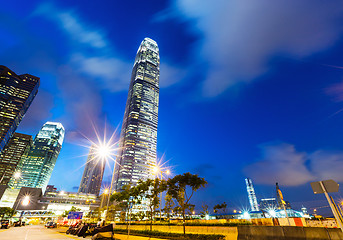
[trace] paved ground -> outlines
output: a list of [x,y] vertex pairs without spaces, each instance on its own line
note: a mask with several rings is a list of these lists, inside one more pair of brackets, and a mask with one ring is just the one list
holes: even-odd
[[[41,225],[31,225],[33,226],[16,227],[12,227],[9,229],[0,229],[0,240],[65,240],[76,239],[80,240],[84,239],[84,238],[75,236],[68,235],[64,233],[67,228],[47,229]],[[115,238],[119,240],[128,240],[126,239],[134,240],[163,240],[161,239],[144,237],[136,236],[131,236],[127,239],[127,235],[115,234]],[[110,234],[105,233],[104,235],[110,236]],[[87,237],[86,239],[90,240],[90,237]]]
[[57,232],[56,230],[50,229],[46,229],[44,226],[40,225],[31,225],[33,226],[16,227],[12,227],[9,229],[1,229],[0,232],[0,239],[3,240],[61,240],[80,239],[84,239],[72,236]]

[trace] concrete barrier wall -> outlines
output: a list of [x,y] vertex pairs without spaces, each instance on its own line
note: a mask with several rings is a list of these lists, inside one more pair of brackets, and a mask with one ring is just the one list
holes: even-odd
[[288,222],[289,220],[290,226],[307,226],[306,221],[304,218],[288,218],[290,219],[284,218],[277,218],[278,221],[280,226],[289,226]]
[[[341,230],[337,228],[308,227],[284,226],[240,226],[236,227],[216,226],[186,226],[186,233],[203,234],[221,234],[226,236],[226,240],[296,240],[343,240],[343,234]],[[183,226],[175,226],[153,225],[153,230],[166,232],[183,233]],[[150,230],[150,225],[131,225],[130,229],[137,230]],[[116,228],[121,229],[126,229],[126,225],[116,225]]]
[[314,227],[324,227],[333,228],[337,228],[337,225],[335,219],[327,219],[323,220],[317,219],[319,220],[306,220],[307,226]]
[[280,240],[339,240],[343,239],[343,234],[341,230],[332,228],[331,229],[315,227],[304,227],[282,226],[238,226],[238,240],[273,240],[271,239]]

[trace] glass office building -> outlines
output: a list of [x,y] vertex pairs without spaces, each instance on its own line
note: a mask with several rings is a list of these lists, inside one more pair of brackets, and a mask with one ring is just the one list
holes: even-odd
[[43,126],[35,138],[32,146],[27,156],[18,166],[16,171],[20,172],[21,175],[20,178],[11,178],[9,185],[11,188],[18,189],[22,187],[43,188],[43,192],[48,184],[50,178],[58,156],[60,152],[62,145],[64,137],[65,132],[64,128],[61,123],[47,122]]
[[[33,140],[31,135],[29,135],[18,133],[14,133],[14,134],[3,150],[0,154],[0,185],[8,185],[10,180],[14,175],[17,167],[21,160],[26,158],[31,146],[32,146]],[[20,176],[19,171],[16,177]]]
[[0,152],[1,152],[13,135],[27,110],[31,104],[38,91],[38,89],[40,82],[40,78],[27,74],[17,75],[7,67],[0,65]]
[[78,192],[81,193],[87,193],[94,194],[98,196],[99,195],[105,167],[105,163],[103,159],[98,156],[97,156],[95,147],[96,146],[92,145],[88,156],[84,171]]
[[149,38],[145,38],[142,42],[138,50],[135,60],[132,72],[129,90],[121,132],[117,162],[114,172],[114,176],[112,184],[112,189],[118,191],[122,189],[124,185],[130,184],[135,185],[139,179],[143,180],[153,177],[152,169],[156,164],[157,127],[158,123],[159,89],[160,62],[158,45],[155,41]]

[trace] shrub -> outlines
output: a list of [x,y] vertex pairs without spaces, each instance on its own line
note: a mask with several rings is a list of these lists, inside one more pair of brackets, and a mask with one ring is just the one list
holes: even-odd
[[[243,222],[229,223],[231,222],[223,223],[213,223],[199,222],[195,222],[187,223],[186,221],[185,226],[231,226],[248,225],[252,225],[252,223],[250,222]],[[175,223],[161,222],[155,222],[157,223],[153,223],[153,225],[157,225],[174,226],[182,226],[182,222]],[[130,226],[131,225],[150,225],[150,222],[131,222]],[[123,222],[116,222],[117,225],[126,225],[129,223]]]
[[[137,235],[155,237],[159,237],[164,238],[177,240],[182,239],[195,240],[224,240],[225,236],[224,235],[214,234],[187,234],[185,235],[181,233],[173,233],[157,231],[141,230],[130,230],[130,231],[133,235]],[[127,231],[123,229],[114,229],[114,232],[127,234]]]

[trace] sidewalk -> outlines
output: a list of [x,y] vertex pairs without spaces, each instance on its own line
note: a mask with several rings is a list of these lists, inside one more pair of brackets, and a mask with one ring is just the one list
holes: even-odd
[[[133,240],[166,240],[165,238],[163,239],[147,237],[130,235],[128,238],[127,234],[116,234],[118,233],[114,234],[114,238],[116,239],[123,240],[128,240],[126,239]],[[84,239],[83,237],[79,237],[72,235],[68,235],[65,233],[68,228],[62,227],[54,229],[54,230],[59,233],[69,237],[71,238],[78,239]],[[102,236],[110,237],[111,235],[111,233],[107,232],[109,233],[101,233]],[[92,236],[87,236],[86,239],[90,239],[91,237]]]

